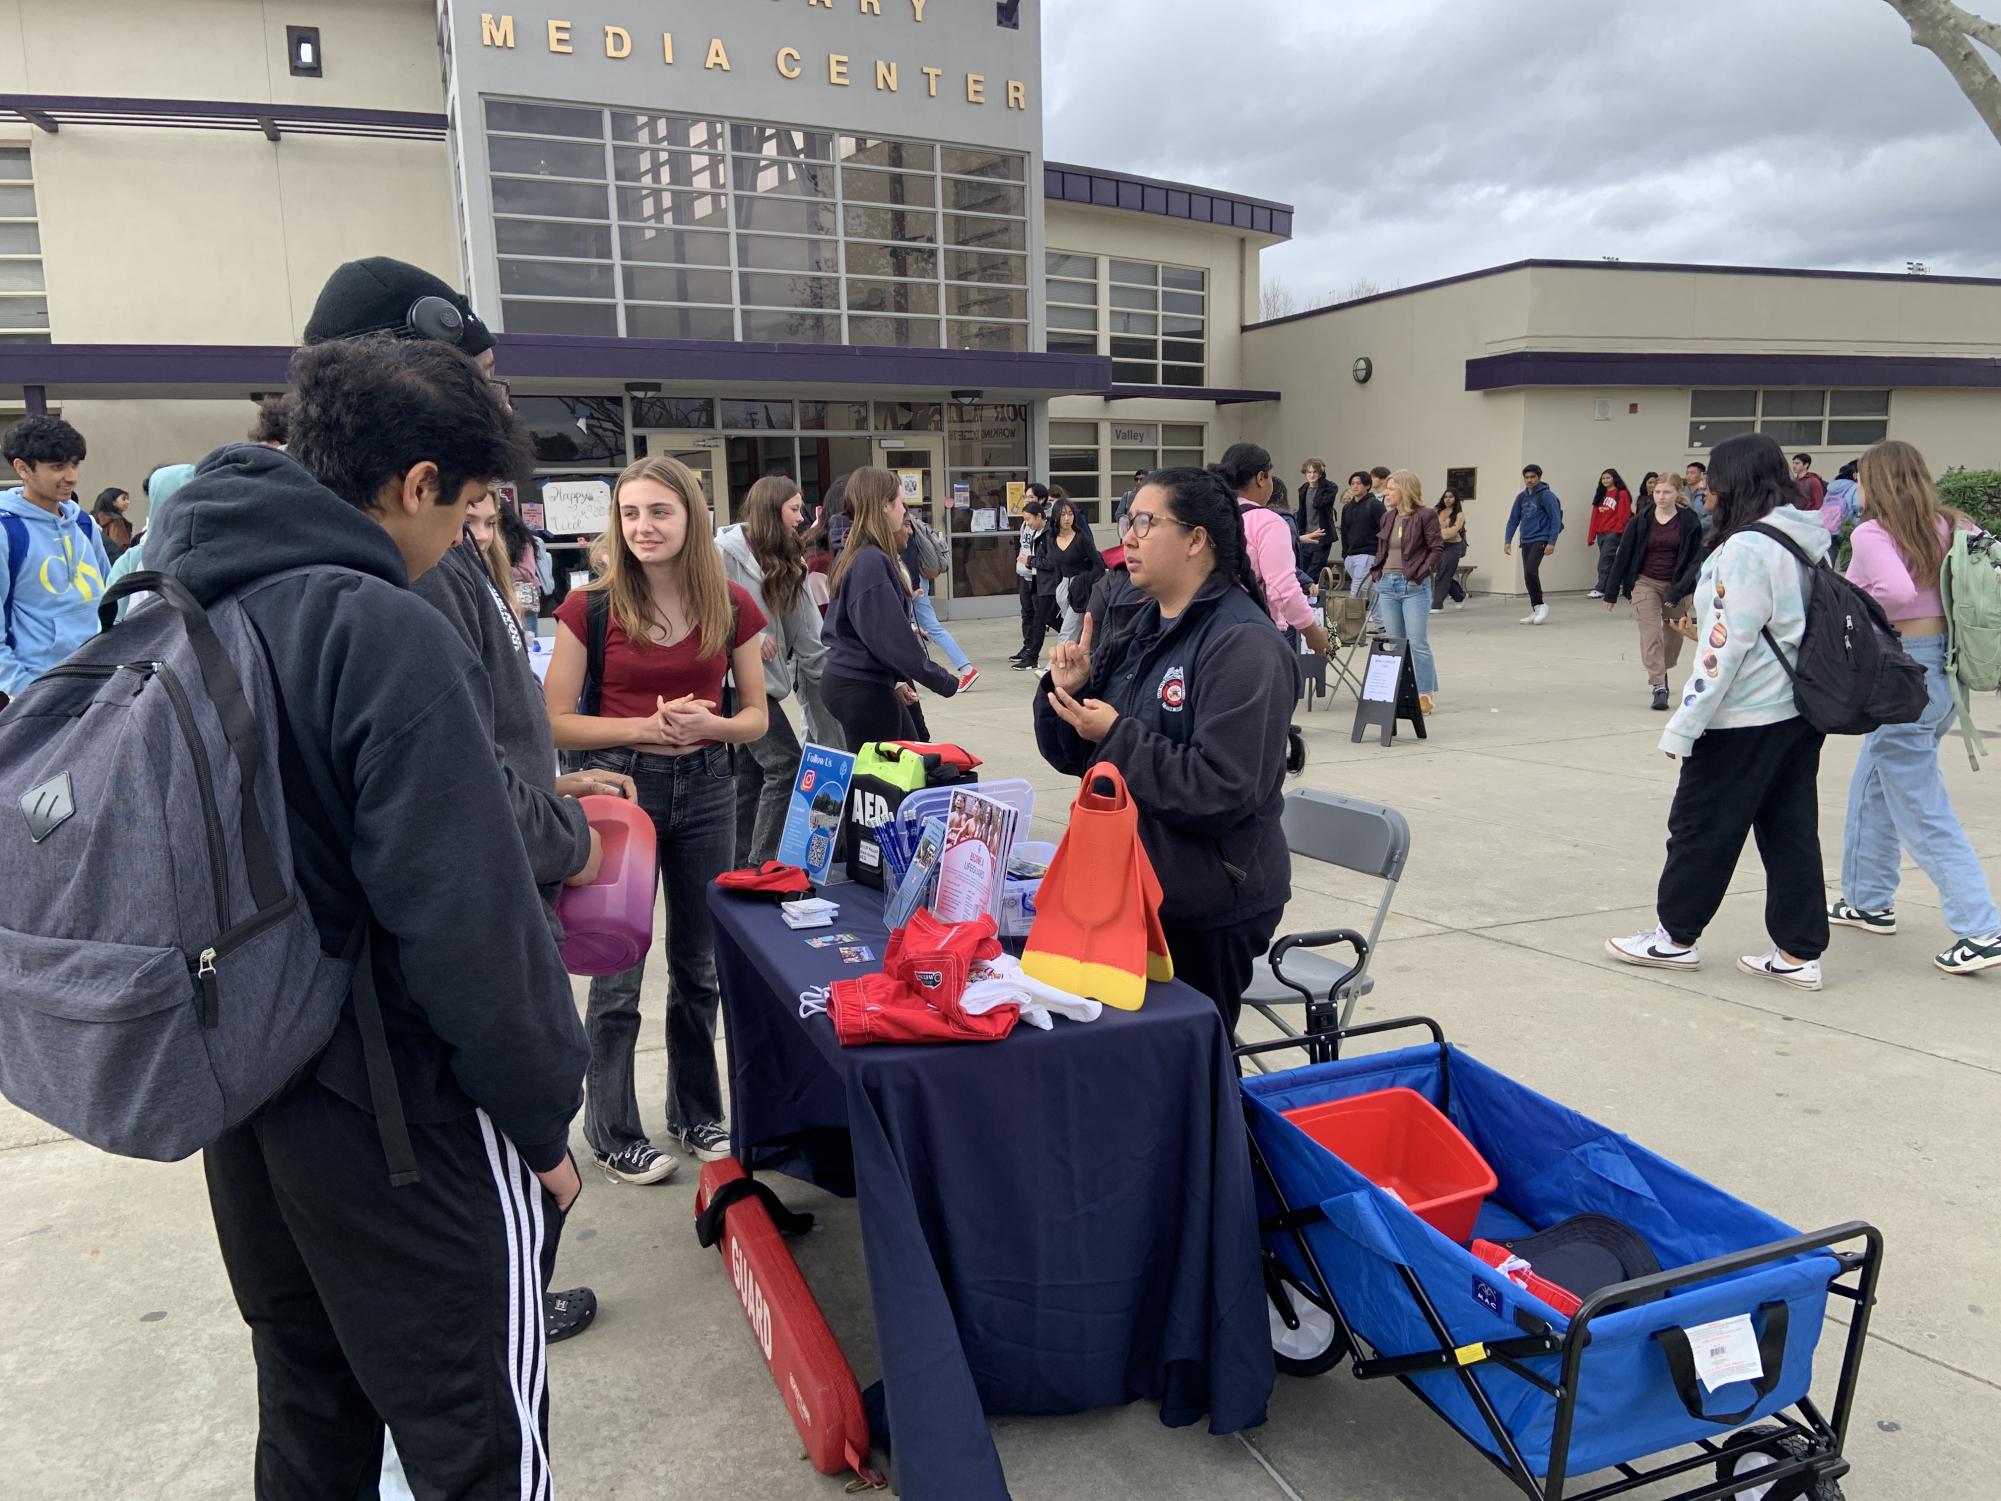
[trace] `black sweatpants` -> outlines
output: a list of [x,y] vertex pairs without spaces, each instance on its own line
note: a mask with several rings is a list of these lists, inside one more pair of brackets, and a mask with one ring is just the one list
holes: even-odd
[[1695,944],[1720,907],[1748,834],[1754,834],[1766,875],[1765,921],[1775,945],[1803,961],[1820,958],[1830,941],[1818,823],[1817,774],[1824,737],[1797,717],[1769,725],[1706,731],[1684,759],[1670,814],[1666,864],[1658,884],[1658,921],[1677,944]]
[[894,685],[828,671],[823,675],[821,689],[823,700],[840,725],[847,745],[856,751],[867,742],[922,738],[909,708],[897,696]]
[[1022,634],[1022,646],[1018,655],[1024,659],[1039,657],[1042,640],[1042,613],[1034,579],[1018,579],[1018,596]]
[[422,1181],[400,1188],[390,1186],[375,1119],[309,1078],[204,1151],[204,1166],[222,1257],[257,1360],[259,1407],[254,1492],[259,1501],[347,1501],[375,1495],[386,1421],[415,1497],[523,1501],[550,1494],[543,1294],[556,1254],[562,1218],[549,1194],[483,1112],[410,1129]]
[[1234,1042],[1244,993],[1252,979],[1254,962],[1267,950],[1283,910],[1282,906],[1224,927],[1194,930],[1163,919],[1163,927],[1176,978],[1211,998],[1219,1008]]
[[1540,570],[1545,557],[1547,542],[1521,542],[1521,550],[1525,582],[1532,607],[1540,607],[1545,601],[1540,579]]

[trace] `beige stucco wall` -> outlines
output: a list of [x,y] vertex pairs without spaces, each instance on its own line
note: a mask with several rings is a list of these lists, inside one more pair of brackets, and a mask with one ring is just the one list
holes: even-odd
[[[1648,469],[1679,468],[1702,453],[1688,448],[1689,390],[1686,386],[1534,388],[1475,394],[1464,390],[1468,359],[1526,349],[2001,356],[2001,286],[1965,286],[1923,279],[1868,280],[1677,271],[1535,267],[1335,308],[1311,317],[1245,331],[1245,384],[1283,390],[1280,406],[1246,408],[1245,435],[1265,444],[1289,477],[1308,453],[1327,458],[1336,476],[1379,462],[1415,470],[1434,499],[1448,467],[1479,466],[1478,498],[1470,507],[1469,560],[1481,566],[1474,587],[1521,592],[1520,560],[1502,556],[1502,532],[1523,463],[1539,462],[1564,504],[1567,532],[1542,572],[1546,586],[1585,591],[1595,577],[1595,557],[1584,548],[1589,500],[1600,472],[1611,466],[1635,486]],[[1892,395],[1890,433],[1919,445],[1935,468],[2001,466],[2001,391],[1898,389]],[[1830,479],[1859,449],[1814,447],[1816,470]],[[1348,372],[1362,354],[1374,360],[1374,378],[1358,387]]]
[[146,504],[139,487],[154,467],[169,463],[196,462],[221,444],[244,441],[257,415],[249,401],[69,400],[60,403],[60,414],[83,434],[89,451],[80,473],[79,495],[89,505],[100,490],[116,485],[131,494],[130,517],[142,526]]
[[[1429,499],[1435,499],[1451,466],[1478,470],[1475,498],[1469,504],[1469,562],[1476,564],[1475,589],[1519,589],[1519,568],[1501,556],[1501,534],[1508,504],[1519,487],[1524,401],[1519,392],[1484,396],[1464,391],[1467,351],[1484,352],[1513,336],[1526,320],[1530,290],[1525,272],[1366,302],[1316,316],[1245,331],[1246,385],[1282,391],[1280,404],[1243,407],[1243,437],[1264,444],[1296,492],[1299,467],[1308,456],[1325,459],[1337,484],[1352,470],[1383,464],[1416,472]],[[1356,359],[1367,356],[1375,369],[1368,384],[1357,384],[1350,374]]]
[[[458,280],[450,188],[443,144],[288,135],[274,144],[258,133],[66,125],[56,134],[33,132],[33,158],[53,335],[57,342],[279,344],[295,341],[326,277],[343,259],[389,253]],[[0,85],[27,92],[442,110],[432,7],[407,0],[328,0],[307,14],[262,0],[0,0]],[[290,77],[285,50],[286,24],[319,25],[327,72],[321,80]]]

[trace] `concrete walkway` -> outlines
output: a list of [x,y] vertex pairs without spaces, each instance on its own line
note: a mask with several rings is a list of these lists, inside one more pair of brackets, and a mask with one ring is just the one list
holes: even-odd
[[[1350,745],[1353,702],[1302,715],[1312,758],[1303,783],[1394,804],[1408,816],[1415,843],[1365,1015],[1430,1014],[1483,1059],[1802,1228],[1861,1218],[1882,1226],[1890,1248],[1851,1439],[1850,1498],[1988,1501],[2001,1448],[2001,976],[1951,979],[1928,959],[1948,942],[1933,889],[1913,870],[1900,903],[1904,932],[1885,940],[1837,930],[1824,993],[1805,995],[1736,972],[1734,956],[1762,950],[1763,871],[1750,851],[1692,975],[1620,969],[1602,957],[1601,939],[1649,927],[1675,768],[1659,754],[1631,621],[1567,597],[1542,629],[1519,628],[1520,602],[1488,599],[1432,620],[1443,690],[1429,742]],[[108,1158],[0,1105],[0,1456],[0,1495],[32,1499],[246,1496],[256,1407],[249,1348],[216,1256],[197,1163],[163,1167]],[[838,1498],[842,1487],[807,1467],[714,1253],[691,1236],[692,1168],[664,1187],[637,1190],[591,1180],[566,1236],[559,1280],[594,1284],[604,1309],[594,1330],[551,1353],[555,1459],[565,1495],[655,1501]],[[1018,1501],[1435,1498],[1498,1501],[1517,1493],[1401,1388],[1336,1375],[1279,1384],[1268,1424],[1242,1441],[1162,1428],[1145,1405],[1061,1419],[994,1419],[1000,1451]],[[934,732],[976,748],[998,775],[1028,774],[1059,815],[1070,789],[1035,759],[1027,720],[1030,679],[1001,663],[1019,637],[1009,622],[955,628],[986,674],[970,695],[929,709]],[[798,1254],[864,1384],[877,1372],[854,1207],[800,1187],[786,1197],[823,1217]],[[2001,769],[1972,776],[1955,740],[1945,754],[1952,794],[1992,877],[2001,881]],[[1302,865],[1287,929],[1362,922],[1362,883]],[[1824,846],[1835,875],[1853,742],[1830,743],[1821,777]],[[662,1084],[659,975],[649,975],[640,1097],[657,1126]],[[1821,1395],[1829,1395],[1842,1329],[1833,1327],[1821,1350]]]

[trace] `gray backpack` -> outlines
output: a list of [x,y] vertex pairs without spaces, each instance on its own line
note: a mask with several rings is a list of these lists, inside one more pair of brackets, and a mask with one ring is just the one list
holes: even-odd
[[[181,1160],[242,1122],[301,1075],[325,1048],[352,987],[392,1182],[416,1181],[373,983],[365,919],[341,955],[328,955],[294,881],[280,774],[277,696],[268,658],[242,601],[274,583],[312,570],[290,570],[255,583],[205,608],[174,578],[142,570],[119,582],[101,601],[107,628],[15,698],[0,718],[0,972],[0,1093],[38,1118],[114,1154],[157,1160]],[[140,592],[160,596],[111,626],[116,600]]]

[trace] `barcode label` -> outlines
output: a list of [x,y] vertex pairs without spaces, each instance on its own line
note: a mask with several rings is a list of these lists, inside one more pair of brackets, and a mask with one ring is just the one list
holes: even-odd
[[1686,1329],[1682,1331],[1689,1342],[1699,1382],[1710,1391],[1735,1382],[1759,1380],[1763,1374],[1757,1334],[1750,1317],[1741,1315]]

